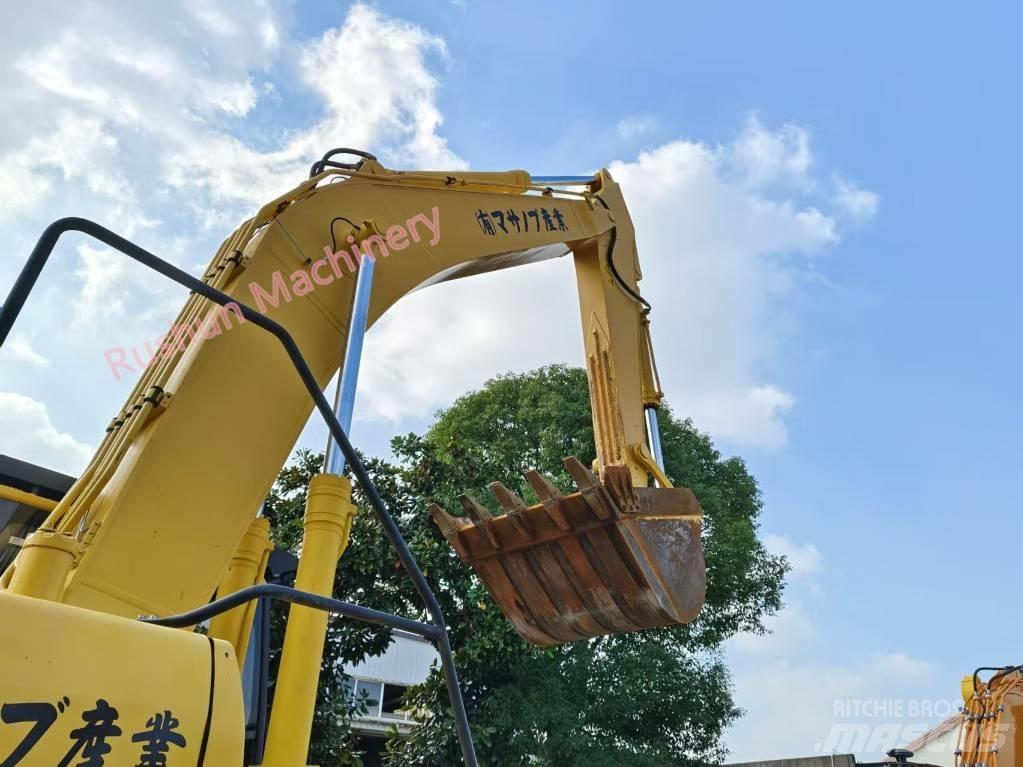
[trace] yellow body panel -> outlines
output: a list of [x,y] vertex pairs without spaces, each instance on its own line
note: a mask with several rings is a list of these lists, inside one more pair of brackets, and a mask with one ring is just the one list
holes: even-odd
[[[196,634],[147,625],[139,622],[33,598],[0,592],[0,646],[4,651],[4,669],[0,700],[0,765],[22,749],[23,756],[10,762],[21,767],[46,767],[84,762],[86,749],[95,748],[109,767],[128,767],[143,762],[141,755],[157,729],[167,729],[167,764],[221,767],[241,765],[244,727],[239,672],[231,645]],[[61,761],[77,746],[77,755],[67,762]],[[95,719],[91,727],[84,717]]]

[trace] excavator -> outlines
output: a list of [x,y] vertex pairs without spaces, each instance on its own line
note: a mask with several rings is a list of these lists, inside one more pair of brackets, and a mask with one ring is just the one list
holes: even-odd
[[[368,153],[340,148],[326,153],[297,187],[266,204],[224,240],[204,273],[197,278],[93,221],[64,218],[46,228],[0,308],[0,346],[6,340],[60,238],[70,231],[90,237],[190,291],[173,328],[143,368],[122,409],[112,418],[86,468],[59,501],[0,486],[0,498],[40,509],[45,517],[0,577],[0,767],[302,766],[307,764],[316,689],[328,619],[366,621],[419,634],[437,647],[465,765],[478,765],[446,625],[439,604],[347,435],[364,332],[404,295],[437,283],[564,256],[574,260],[596,448],[592,465],[566,456],[565,467],[577,487],[564,489],[534,470],[525,476],[537,499],[531,504],[497,481],[492,486],[500,512],[464,495],[464,516],[432,505],[427,511],[460,558],[473,569],[522,638],[539,647],[693,621],[703,605],[705,586],[700,505],[690,490],[673,486],[664,472],[656,415],[661,399],[633,227],[621,190],[606,169],[589,176],[535,177],[524,171],[394,171]],[[337,562],[348,544],[353,516],[352,481],[357,482],[424,603],[424,621],[384,613],[331,596]],[[261,504],[314,409],[330,433],[325,469],[310,482],[295,586],[267,581],[270,535]],[[291,604],[265,741],[255,750],[245,748],[246,697],[242,676],[257,608],[271,599]],[[341,382],[333,405],[322,391],[337,374]]]
[[[982,667],[962,679],[961,686],[963,704],[957,744],[954,754],[956,767],[1015,767],[1023,762],[1023,698],[1023,665],[1010,665],[1001,667]],[[987,679],[981,679],[981,673],[991,672]]]

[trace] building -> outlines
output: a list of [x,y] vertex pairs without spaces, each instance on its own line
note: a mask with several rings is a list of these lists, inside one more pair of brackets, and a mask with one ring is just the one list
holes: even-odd
[[369,708],[366,714],[353,720],[352,729],[358,736],[360,747],[365,753],[363,760],[365,767],[376,767],[381,764],[380,758],[386,740],[394,730],[405,735],[416,725],[412,713],[401,709],[402,695],[409,686],[422,683],[427,679],[432,665],[438,658],[436,651],[428,641],[416,635],[394,630],[392,643],[382,656],[367,658],[361,663],[344,667],[351,693],[358,697],[365,695]]
[[940,767],[955,767],[956,763],[955,751],[957,747],[961,721],[961,714],[955,714],[939,724],[910,743],[906,744],[904,748],[914,752],[914,760]]

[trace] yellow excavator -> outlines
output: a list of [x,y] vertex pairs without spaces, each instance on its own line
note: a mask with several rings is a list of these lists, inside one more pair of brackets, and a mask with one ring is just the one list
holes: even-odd
[[[1023,721],[1023,666],[1011,665],[1002,667],[982,667],[962,679],[961,688],[964,705],[955,754],[956,767],[1015,767],[1023,762],[1023,726],[1018,725]],[[985,671],[989,673],[987,680],[980,677]]]
[[[576,271],[597,454],[592,466],[568,456],[564,463],[577,488],[563,489],[535,471],[526,475],[538,502],[529,504],[497,481],[491,486],[504,513],[493,514],[477,500],[463,496],[464,517],[434,506],[427,510],[457,553],[488,587],[496,603],[526,641],[541,646],[692,621],[702,607],[705,587],[700,507],[690,490],[673,487],[664,473],[655,412],[661,400],[632,223],[619,187],[605,170],[591,176],[535,177],[525,172],[405,172],[386,169],[369,153],[337,148],[312,165],[308,180],[264,206],[225,240],[199,279],[93,222],[76,218],[58,220],[43,233],[0,310],[0,345],[5,341],[61,235],[72,231],[89,236],[190,290],[183,310],[140,374],[122,410],[114,416],[85,470],[58,503],[12,487],[0,487],[0,498],[43,509],[47,515],[0,577],[0,767],[128,767],[160,765],[300,767],[306,763],[325,633],[330,615],[412,631],[434,642],[441,659],[465,765],[477,764],[444,618],[431,590],[347,436],[364,331],[405,294],[440,282],[571,254]],[[349,475],[359,484],[424,602],[427,620],[413,620],[338,601],[330,595],[338,559],[346,548],[354,512]],[[315,407],[331,434],[325,470],[310,483],[295,587],[264,581],[271,545],[260,505]],[[274,598],[291,604],[265,744],[246,757],[242,678],[256,608]],[[341,384],[333,407],[322,391],[339,371]],[[108,356],[108,361],[129,371],[130,360]]]

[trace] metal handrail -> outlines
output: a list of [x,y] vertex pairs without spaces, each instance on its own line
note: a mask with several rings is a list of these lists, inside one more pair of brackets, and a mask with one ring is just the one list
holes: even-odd
[[433,642],[446,632],[444,628],[316,594],[277,584],[261,584],[242,589],[193,610],[171,616],[161,617],[144,617],[139,620],[153,625],[172,628],[185,628],[199,624],[225,612],[257,599],[270,599],[303,606],[342,616],[415,634]]
[[6,485],[0,485],[0,499],[5,500],[13,501],[17,503],[27,505],[33,508],[44,511],[51,511],[57,506],[57,501],[50,499]]

